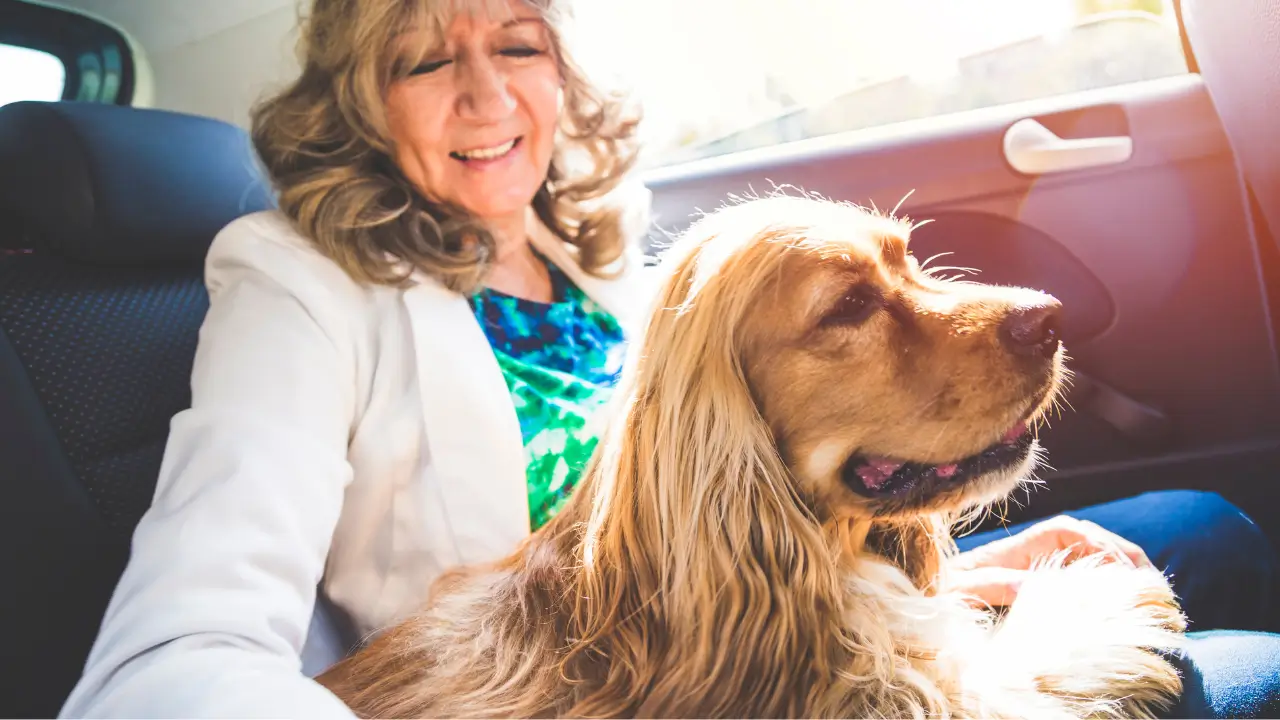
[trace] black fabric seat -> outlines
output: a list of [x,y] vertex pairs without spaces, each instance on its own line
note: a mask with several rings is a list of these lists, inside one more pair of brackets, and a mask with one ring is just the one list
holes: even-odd
[[18,103],[0,107],[0,669],[0,717],[53,717],[78,677],[110,596],[127,559],[131,532],[151,501],[171,417],[190,403],[189,378],[198,332],[208,305],[202,278],[203,259],[216,232],[237,217],[271,205],[244,131],[218,121],[167,112],[81,103]]

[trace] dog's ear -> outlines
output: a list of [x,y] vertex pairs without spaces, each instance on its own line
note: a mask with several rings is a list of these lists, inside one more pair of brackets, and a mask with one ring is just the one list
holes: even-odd
[[571,656],[564,669],[571,679],[591,672],[602,685],[570,712],[576,715],[635,714],[646,716],[794,715],[804,706],[807,689],[795,668],[821,666],[810,658],[834,657],[841,587],[823,529],[803,501],[748,390],[736,335],[757,272],[746,258],[725,254],[713,274],[698,266],[694,252],[666,279],[661,297],[649,321],[642,359],[634,357],[619,389],[628,394],[591,469],[595,498],[587,527],[578,606],[570,632],[592,648],[592,658]]

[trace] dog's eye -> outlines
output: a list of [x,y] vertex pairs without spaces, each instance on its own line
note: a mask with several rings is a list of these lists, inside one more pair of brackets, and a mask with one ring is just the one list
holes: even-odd
[[875,287],[868,285],[859,285],[850,289],[844,296],[828,313],[823,320],[823,325],[852,326],[860,324],[870,318],[883,304],[883,297]]

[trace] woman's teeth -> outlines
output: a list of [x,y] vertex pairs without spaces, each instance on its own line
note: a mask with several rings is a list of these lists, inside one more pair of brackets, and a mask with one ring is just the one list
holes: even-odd
[[450,154],[457,159],[464,160],[491,160],[499,158],[505,155],[512,150],[518,139],[517,138],[497,146],[486,148],[475,149],[464,151],[455,151]]

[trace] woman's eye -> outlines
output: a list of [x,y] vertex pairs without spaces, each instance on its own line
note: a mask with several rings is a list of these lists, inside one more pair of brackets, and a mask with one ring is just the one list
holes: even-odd
[[499,53],[507,57],[522,58],[527,58],[542,55],[544,52],[533,47],[523,46],[502,49]]
[[447,60],[441,60],[425,62],[418,65],[411,70],[409,74],[412,76],[428,74],[432,73],[446,66],[453,61]]
[[877,289],[869,285],[859,285],[852,288],[837,302],[823,319],[823,325],[850,327],[863,323],[882,307],[883,301],[881,294]]

